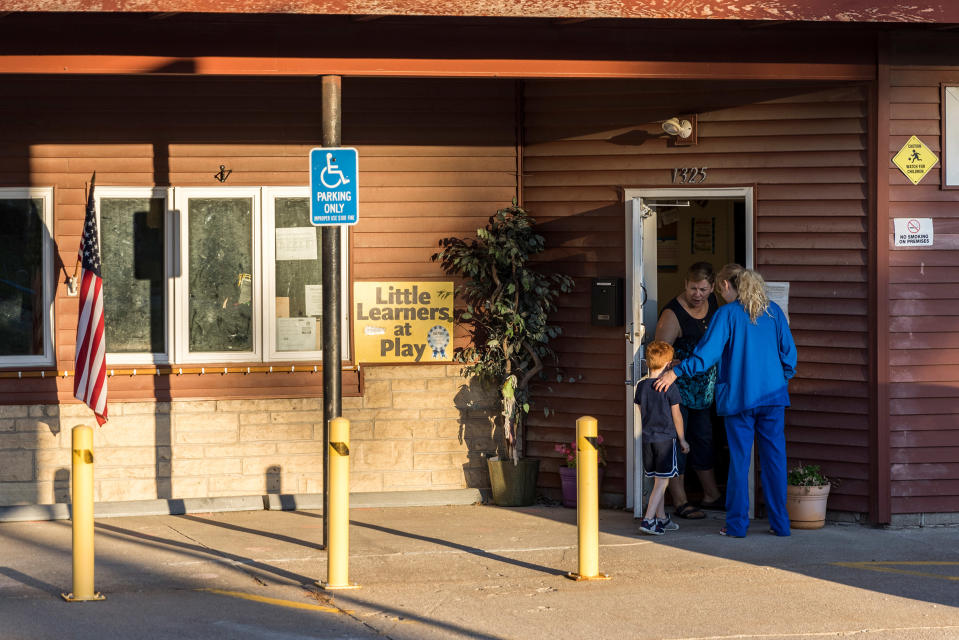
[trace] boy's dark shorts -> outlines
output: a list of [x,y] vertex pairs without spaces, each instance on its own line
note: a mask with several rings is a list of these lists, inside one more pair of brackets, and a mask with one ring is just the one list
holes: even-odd
[[647,477],[672,478],[678,475],[677,452],[676,439],[650,442],[644,439],[642,443],[644,472]]

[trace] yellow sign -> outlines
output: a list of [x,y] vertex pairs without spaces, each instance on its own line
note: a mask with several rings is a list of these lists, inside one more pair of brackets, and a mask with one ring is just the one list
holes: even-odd
[[900,169],[913,184],[917,185],[939,160],[932,151],[920,140],[916,136],[912,136],[893,159],[894,164]]
[[446,362],[452,359],[453,311],[453,282],[354,282],[354,300],[353,331],[357,362]]

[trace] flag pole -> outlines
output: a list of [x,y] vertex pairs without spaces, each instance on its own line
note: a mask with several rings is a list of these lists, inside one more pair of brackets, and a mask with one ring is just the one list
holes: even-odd
[[[68,291],[68,295],[73,296],[77,295],[78,276],[81,265],[81,260],[78,253],[78,255],[73,275],[68,278],[66,283]],[[92,175],[87,194],[89,200],[89,195],[92,190],[95,183],[95,170]]]

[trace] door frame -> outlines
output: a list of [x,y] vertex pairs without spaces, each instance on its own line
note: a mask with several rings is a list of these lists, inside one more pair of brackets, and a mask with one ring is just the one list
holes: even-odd
[[[627,481],[626,506],[633,509],[635,517],[642,517],[644,498],[642,474],[637,471],[642,468],[642,451],[638,445],[640,429],[633,397],[635,386],[641,378],[641,366],[643,362],[643,344],[647,331],[646,317],[652,319],[652,331],[655,327],[658,302],[656,260],[656,221],[654,209],[648,210],[645,219],[642,212],[644,201],[664,199],[689,200],[743,200],[745,208],[745,240],[746,268],[753,269],[755,262],[755,186],[737,187],[674,187],[624,188],[626,251],[624,303],[627,314],[625,331],[626,365],[626,471]],[[755,516],[755,493],[753,463],[751,459],[749,478],[750,518]],[[637,273],[643,274],[639,279],[633,276]]]

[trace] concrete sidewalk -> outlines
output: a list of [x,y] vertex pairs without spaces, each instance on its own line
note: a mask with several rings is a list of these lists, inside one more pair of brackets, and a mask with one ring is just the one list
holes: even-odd
[[959,638],[959,529],[947,527],[886,530],[856,525],[830,525],[819,531],[794,531],[790,539],[770,536],[765,521],[755,521],[746,540],[720,537],[721,512],[701,521],[679,521],[682,530],[653,538],[638,535],[630,512],[601,510],[600,569],[612,575],[611,581],[574,583],[563,576],[577,567],[575,511],[558,507],[503,508],[478,506],[354,509],[351,513],[350,577],[361,589],[323,593],[312,582],[326,579],[326,554],[321,547],[323,518],[311,511],[267,511],[97,519],[96,588],[108,597],[103,603],[64,603],[58,593],[72,590],[70,522],[60,521],[0,523],[0,639],[91,638],[258,638],[281,640],[316,638],[625,638],[675,640],[851,637],[889,640]]

